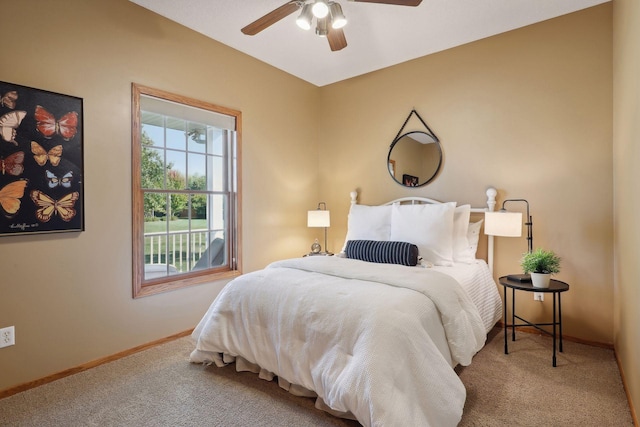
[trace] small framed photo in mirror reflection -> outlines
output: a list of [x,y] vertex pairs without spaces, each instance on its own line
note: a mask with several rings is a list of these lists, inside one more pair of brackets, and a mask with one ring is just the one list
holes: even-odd
[[417,187],[419,183],[419,179],[418,177],[407,174],[403,174],[403,185],[410,187]]

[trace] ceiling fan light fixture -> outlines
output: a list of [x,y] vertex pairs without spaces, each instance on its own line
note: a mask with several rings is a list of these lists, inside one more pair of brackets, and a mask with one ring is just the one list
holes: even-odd
[[328,33],[328,20],[325,16],[325,18],[321,18],[317,19],[316,33],[317,35],[322,37],[326,37]]
[[302,7],[302,11],[296,21],[296,24],[301,28],[305,30],[310,30],[312,22],[313,15],[312,13],[312,9],[310,4],[306,4]]
[[329,13],[329,8],[327,4],[322,0],[317,0],[313,3],[312,10],[313,14],[316,18],[321,19],[326,17]]
[[347,24],[347,20],[343,13],[342,9],[339,3],[333,2],[329,2],[329,8],[331,16],[331,25],[333,29],[337,29],[342,28]]

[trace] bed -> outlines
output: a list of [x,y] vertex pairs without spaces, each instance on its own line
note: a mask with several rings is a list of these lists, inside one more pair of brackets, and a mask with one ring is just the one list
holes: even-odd
[[491,271],[493,245],[490,236],[487,241],[487,261],[476,257],[482,219],[471,220],[494,208],[496,191],[487,190],[487,207],[477,208],[423,198],[402,198],[377,206],[357,205],[357,194],[352,192],[347,234],[342,252],[335,256],[313,256],[277,261],[261,270],[245,274],[231,281],[216,298],[192,334],[196,344],[190,362],[224,366],[234,362],[238,371],[252,371],[265,380],[277,379],[279,385],[293,394],[316,398],[316,407],[341,417],[355,419],[365,426],[456,426],[461,418],[467,391],[453,369],[458,365],[467,366],[485,343],[487,333],[501,317],[501,302]]

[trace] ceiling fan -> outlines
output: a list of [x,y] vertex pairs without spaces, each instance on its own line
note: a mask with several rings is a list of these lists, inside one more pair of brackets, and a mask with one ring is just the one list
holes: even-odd
[[[331,51],[338,51],[347,46],[346,38],[342,29],[347,23],[340,4],[332,0],[291,0],[263,16],[241,29],[242,33],[249,35],[255,35],[284,18],[301,9],[300,15],[296,21],[299,27],[308,30],[312,27],[312,18],[316,17],[316,34],[327,38]],[[418,6],[422,0],[348,0],[355,2],[374,3],[407,6]]]

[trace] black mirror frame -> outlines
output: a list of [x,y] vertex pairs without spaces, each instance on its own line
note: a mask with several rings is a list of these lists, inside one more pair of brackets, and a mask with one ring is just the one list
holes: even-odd
[[[396,183],[408,188],[415,188],[424,186],[433,181],[438,174],[442,166],[443,156],[442,148],[439,139],[414,108],[412,110],[397,134],[390,146],[387,158],[387,169],[390,175]],[[389,166],[391,159],[391,153],[394,147],[403,137],[410,135],[414,133],[422,133],[427,135],[431,138],[438,148],[439,158],[437,167],[433,174],[425,181],[416,185],[409,186],[398,180],[394,175],[390,169]],[[407,123],[413,114],[415,114],[426,129],[426,132],[416,130],[404,133],[402,133]]]

